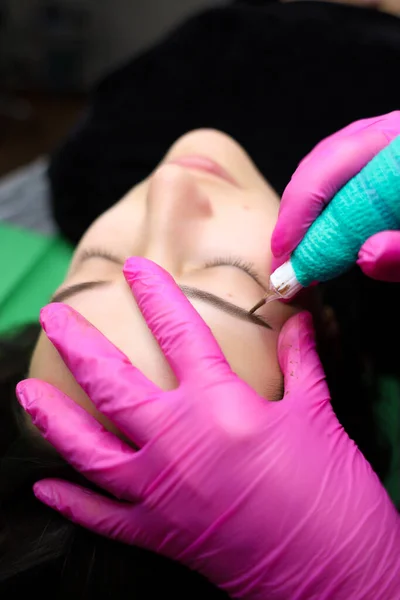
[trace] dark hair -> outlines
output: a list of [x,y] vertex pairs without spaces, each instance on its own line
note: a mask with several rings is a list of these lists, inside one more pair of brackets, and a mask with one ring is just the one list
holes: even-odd
[[[2,459],[0,475],[0,592],[4,599],[23,592],[31,593],[37,585],[42,598],[80,600],[111,598],[117,600],[121,598],[192,597],[222,598],[228,597],[197,574],[167,559],[134,547],[126,546],[97,536],[68,522],[55,512],[42,505],[33,497],[32,484],[39,479],[48,476],[56,476],[88,484],[55,454],[47,451],[33,434],[25,434],[19,423],[20,410],[15,398],[15,385],[27,372],[31,352],[39,331],[39,325],[33,325],[0,340],[0,451]],[[377,284],[354,272],[321,289],[322,306],[332,306],[337,315],[340,336],[327,337],[321,309],[316,310],[317,341],[332,394],[332,402],[339,419],[382,479],[388,471],[389,449],[380,438],[374,415],[374,407],[377,396],[376,381],[379,374],[397,369],[389,351],[384,346],[384,331],[377,322],[381,310],[390,310],[382,304],[384,284]],[[391,294],[399,295],[399,286],[391,286]],[[380,307],[373,315],[374,297]]]

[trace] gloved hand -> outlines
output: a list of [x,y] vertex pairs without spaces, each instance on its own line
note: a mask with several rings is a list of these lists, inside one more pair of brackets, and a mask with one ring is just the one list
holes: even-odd
[[[300,242],[309,227],[338,190],[342,187],[354,176],[381,150],[400,134],[400,110],[379,117],[357,121],[319,143],[300,164],[291,179],[282,196],[278,220],[272,236],[271,245],[274,256],[273,270],[288,259],[290,254]],[[365,274],[373,278],[388,281],[400,281],[400,232],[379,232],[367,240],[360,250],[357,263]]]
[[289,320],[280,334],[278,351],[285,384],[284,398],[279,402],[267,402],[232,372],[210,330],[167,273],[150,261],[138,258],[128,260],[124,273],[146,321],[178,379],[178,388],[163,392],[130,364],[129,360],[80,315],[63,304],[48,305],[42,312],[42,326],[72,373],[99,410],[109,418],[132,443],[132,447],[105,430],[92,416],[51,385],[31,378],[18,385],[18,398],[46,439],[83,475],[118,499],[111,499],[62,480],[43,480],[34,486],[35,496],[70,519],[98,533],[166,555],[199,572],[234,598],[254,600],[345,600],[398,600],[400,587],[400,522],[396,511],[374,472],[340,425],[332,409],[322,367],[316,353],[310,314],[302,313]]

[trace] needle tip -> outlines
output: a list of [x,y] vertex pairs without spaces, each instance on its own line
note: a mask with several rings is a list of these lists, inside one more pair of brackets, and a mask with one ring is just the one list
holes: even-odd
[[249,310],[249,314],[253,314],[255,312],[262,306],[266,303],[266,299],[264,296],[262,299]]

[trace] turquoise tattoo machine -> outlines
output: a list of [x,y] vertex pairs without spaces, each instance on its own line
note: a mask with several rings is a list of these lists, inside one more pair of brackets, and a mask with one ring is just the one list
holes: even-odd
[[335,278],[350,269],[356,262],[359,250],[367,239],[378,232],[388,230],[400,230],[400,135],[382,150],[353,178],[338,192],[310,227],[302,240],[292,253],[290,259],[271,274],[267,294],[248,312],[253,313],[265,303],[278,299],[290,299],[302,288],[309,286],[314,281],[322,282]]

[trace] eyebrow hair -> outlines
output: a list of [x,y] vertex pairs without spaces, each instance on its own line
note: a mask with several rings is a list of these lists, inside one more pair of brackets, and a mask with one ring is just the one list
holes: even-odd
[[64,288],[57,292],[51,297],[50,302],[62,302],[67,299],[74,295],[86,290],[90,290],[104,285],[111,284],[112,282],[108,280],[95,280],[91,281],[88,281],[71,285]]
[[[184,285],[179,287],[187,298],[196,299],[207,303],[221,310],[230,315],[240,319],[272,330],[271,325],[260,315],[251,314],[246,310],[211,293],[189,286]],[[83,291],[90,290],[103,286],[111,285],[113,281],[107,280],[95,280],[74,284],[67,287],[54,294],[51,299],[51,302],[62,302],[70,297]]]
[[[246,310],[228,301],[227,301],[212,293],[188,286],[182,285],[180,288],[187,298],[197,299],[208,303],[217,308],[221,309],[226,313],[241,319],[267,328],[272,329],[271,325],[260,315],[251,314]],[[251,317],[257,317],[254,319]]]

